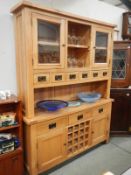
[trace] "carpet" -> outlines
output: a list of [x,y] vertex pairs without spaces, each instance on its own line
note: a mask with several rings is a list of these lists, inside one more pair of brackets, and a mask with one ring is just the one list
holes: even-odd
[[[42,173],[39,175],[102,175],[107,172],[112,172],[112,174],[117,175],[122,175],[122,173],[126,171],[130,166],[131,168],[131,148],[130,150],[131,144],[131,137],[130,137],[126,139],[124,138],[111,138],[110,142],[107,144],[101,144],[103,145],[97,147],[78,157],[72,161],[67,162],[61,166],[60,166],[55,169],[55,168],[47,172]],[[127,175],[127,174],[123,174],[126,175]],[[131,174],[128,174],[129,175],[131,175]]]
[[121,174],[122,175],[131,175],[131,168],[128,169],[128,170]]

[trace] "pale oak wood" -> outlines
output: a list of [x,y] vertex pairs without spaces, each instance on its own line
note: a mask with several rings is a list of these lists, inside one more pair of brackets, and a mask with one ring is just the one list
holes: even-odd
[[[48,169],[80,153],[103,141],[109,141],[109,134],[111,110],[111,104],[112,100],[109,98],[110,92],[111,67],[112,57],[112,36],[114,25],[93,20],[81,17],[68,13],[64,13],[59,11],[41,7],[27,1],[24,1],[12,9],[15,16],[16,34],[16,46],[17,66],[18,82],[19,96],[23,102],[25,115],[24,119],[25,125],[25,149],[26,155],[25,160],[26,166],[30,175],[35,175]],[[50,23],[54,23],[60,25],[60,48],[61,58],[59,64],[48,64],[42,65],[38,64],[38,44],[44,45],[59,46],[59,43],[48,43],[37,39],[38,33],[37,23],[39,19]],[[41,111],[36,108],[36,103],[41,100],[50,99],[59,99],[68,101],[77,99],[77,93],[82,92],[87,92],[90,91],[96,91],[102,94],[102,98],[97,102],[90,104],[83,104],[77,107],[68,107],[55,112]],[[107,63],[94,63],[94,49],[96,37],[96,31],[102,32],[108,34],[107,55]],[[68,43],[68,35],[72,28],[80,29],[76,33],[77,36],[85,36],[87,39],[85,45],[72,45]],[[84,60],[84,67],[69,68],[67,64],[68,55],[73,51],[74,51],[79,60]],[[53,149],[52,145],[56,145],[56,150]],[[73,136],[71,141],[69,135],[73,134]],[[104,47],[100,47],[97,49],[107,49]],[[74,136],[78,131],[78,137]],[[74,131],[70,131],[72,127]],[[72,141],[72,146],[69,144]]]

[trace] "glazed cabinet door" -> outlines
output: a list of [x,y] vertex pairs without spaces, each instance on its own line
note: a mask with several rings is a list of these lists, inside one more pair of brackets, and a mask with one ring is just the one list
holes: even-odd
[[100,143],[100,142],[105,140],[107,135],[107,128],[108,124],[107,126],[108,118],[106,117],[104,116],[106,115],[102,116],[99,118],[99,117],[94,119],[93,121],[92,128],[92,145],[94,145],[98,143]]
[[110,62],[111,56],[112,54],[110,50],[111,50],[110,48],[112,43],[111,42],[111,31],[109,31],[105,29],[106,30],[99,28],[93,28],[93,47],[92,52],[93,52],[92,56],[93,54],[93,58],[92,61],[93,59],[92,66],[95,67],[108,67]]
[[125,41],[117,41],[115,42],[114,43],[113,54],[112,71],[112,78],[111,87],[116,88],[128,87],[130,83],[130,64],[131,48],[131,42]]
[[61,18],[47,16],[45,15],[41,15],[33,13],[32,15],[33,25],[33,37],[32,35],[33,41],[33,60],[34,68],[38,69],[41,68],[47,69],[52,68],[62,68],[64,67],[65,55],[65,28],[66,28],[65,24],[65,20]]
[[44,170],[46,170],[56,165],[64,160],[65,156],[65,149],[66,137],[65,130],[61,129],[61,130],[55,132],[55,134],[51,134],[44,136],[45,135],[38,137],[38,148],[37,152],[38,160],[38,171],[40,172]]

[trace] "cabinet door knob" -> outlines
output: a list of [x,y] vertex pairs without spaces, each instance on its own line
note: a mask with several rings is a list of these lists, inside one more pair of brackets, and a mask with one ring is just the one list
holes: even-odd
[[130,96],[130,93],[126,93],[126,96]]
[[14,157],[13,156],[12,161],[18,161],[18,157]]

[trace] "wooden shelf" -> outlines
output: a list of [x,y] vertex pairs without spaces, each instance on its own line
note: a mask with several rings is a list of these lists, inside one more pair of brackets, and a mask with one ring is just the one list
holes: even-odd
[[94,107],[108,103],[112,101],[112,99],[105,99],[103,98],[94,103],[83,103],[82,105],[75,107],[67,107],[54,112],[55,111],[51,112],[53,111],[44,111],[36,110],[35,112],[35,116],[34,118],[30,118],[24,117],[24,122],[28,125],[34,124],[37,123],[44,121],[49,121],[47,120],[58,118],[56,117],[61,117],[63,116],[72,114],[77,112],[82,111],[87,109],[88,110]]
[[17,128],[21,125],[18,124],[16,125],[4,127],[0,127],[0,132],[6,130],[15,129],[13,128]]
[[[82,80],[74,81],[69,82],[71,81],[67,82],[69,81],[65,82],[58,82],[54,83],[44,84],[44,87],[43,84],[36,84],[34,85],[34,89],[44,88],[51,87],[61,86],[65,85],[69,85],[78,84],[78,82],[79,81],[79,83],[84,83],[93,82],[104,81],[109,80],[109,77],[100,78],[102,77],[98,78],[95,79],[91,78],[90,78],[86,80]],[[73,70],[75,69],[74,67]]]
[[52,42],[42,41],[38,41],[38,44],[45,46],[60,46],[60,43],[58,42]]
[[6,99],[0,100],[0,104],[14,103],[17,103],[19,101],[17,97],[14,95],[13,94],[10,98]]
[[3,159],[10,157],[8,156],[13,156],[14,155],[22,152],[23,150],[21,146],[16,149],[7,153],[1,154],[0,155],[0,160]]
[[71,48],[78,48],[89,49],[89,47],[85,45],[80,45],[68,44],[68,47]]
[[103,50],[107,50],[107,47],[93,47],[96,49]]

